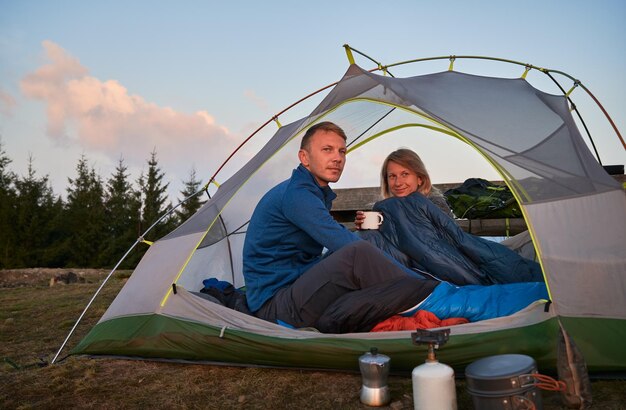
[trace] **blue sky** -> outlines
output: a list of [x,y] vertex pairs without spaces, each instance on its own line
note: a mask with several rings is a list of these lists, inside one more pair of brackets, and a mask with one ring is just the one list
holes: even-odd
[[[62,194],[82,153],[105,179],[122,155],[135,179],[144,167],[150,152],[155,148],[172,187],[173,197],[193,166],[202,180],[208,179],[227,153],[265,120],[304,95],[340,78],[349,66],[342,46],[345,42],[386,64],[427,56],[472,54],[507,58],[566,72],[581,80],[601,100],[622,133],[626,133],[626,2],[620,0],[580,1],[445,1],[346,2],[160,1],[0,1],[0,135],[14,171],[24,175],[29,155],[33,157],[36,171],[49,176],[56,194]],[[604,163],[625,164],[625,152],[597,109],[578,90],[572,95],[595,137]],[[474,175],[451,175],[437,165],[450,160],[433,152],[425,159],[435,182],[457,182]],[[479,68],[483,74],[496,75],[502,67],[491,65]],[[456,63],[456,70],[473,69],[472,64]],[[447,70],[447,62],[441,62],[434,70]],[[296,120],[298,116],[283,118],[283,123]],[[366,69],[372,64],[359,60]]]

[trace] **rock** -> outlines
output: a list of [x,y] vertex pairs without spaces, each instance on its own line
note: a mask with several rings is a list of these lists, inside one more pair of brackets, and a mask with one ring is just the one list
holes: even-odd
[[394,401],[396,402],[392,402],[389,406],[392,410],[399,410],[404,408],[404,405],[402,401]]
[[80,283],[84,283],[85,279],[82,275],[78,276],[74,272],[68,271],[70,272],[63,273],[55,276],[51,278],[50,283],[50,287],[54,286],[57,284],[68,284],[80,282]]
[[6,325],[10,325],[14,323],[14,318],[7,318],[6,320],[5,318],[4,324]]
[[246,396],[244,395],[240,395],[238,398],[238,403],[244,403],[246,400]]

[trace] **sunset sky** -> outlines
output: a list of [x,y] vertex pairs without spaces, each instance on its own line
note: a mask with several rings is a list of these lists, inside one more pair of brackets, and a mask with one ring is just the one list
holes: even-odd
[[[56,194],[64,194],[68,177],[74,177],[77,160],[84,154],[104,179],[109,176],[122,156],[135,180],[154,148],[170,183],[173,197],[193,166],[205,182],[229,152],[260,124],[307,93],[338,80],[349,66],[342,45],[347,43],[386,64],[428,56],[471,54],[506,58],[567,72],[580,80],[598,97],[622,133],[626,132],[626,3],[622,0],[578,1],[408,1],[382,2],[366,1],[266,2],[239,1],[68,1],[0,0],[0,139],[16,173],[24,175],[30,155],[39,174],[48,174]],[[596,140],[604,164],[625,164],[626,154],[600,113],[578,89],[572,94]],[[427,158],[435,182],[456,182],[470,176],[450,175],[436,164],[447,161],[434,152]],[[297,120],[297,116],[283,118],[283,123]],[[361,60],[363,68],[373,68],[372,64]],[[447,70],[447,62],[442,62],[439,71]],[[464,71],[460,61],[455,68]]]

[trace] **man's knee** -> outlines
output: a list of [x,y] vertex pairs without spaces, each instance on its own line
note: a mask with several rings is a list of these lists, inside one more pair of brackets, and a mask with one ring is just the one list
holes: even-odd
[[363,240],[359,240],[346,245],[346,250],[350,250],[358,254],[364,252],[369,253],[373,252],[380,253],[379,249],[367,241]]

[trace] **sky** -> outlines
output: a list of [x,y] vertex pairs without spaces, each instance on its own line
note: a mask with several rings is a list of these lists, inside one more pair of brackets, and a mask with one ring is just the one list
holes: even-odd
[[[229,153],[260,125],[301,97],[341,78],[349,64],[342,44],[348,44],[385,64],[417,58],[447,55],[477,55],[505,58],[563,71],[582,81],[602,103],[622,133],[626,133],[626,6],[624,0],[480,1],[333,1],[299,2],[277,1],[156,1],[0,0],[0,140],[15,173],[25,175],[30,158],[38,175],[47,175],[56,194],[64,195],[69,179],[75,176],[77,162],[83,155],[104,179],[109,177],[122,157],[134,181],[146,168],[150,153],[154,150],[170,185],[170,196],[181,199],[182,181],[187,180],[193,168],[204,183],[209,179]],[[426,140],[421,147],[434,182],[460,182],[470,176],[496,177],[485,164],[467,165],[462,172],[455,166],[469,160],[470,155],[450,156],[447,148]],[[571,94],[591,131],[604,164],[626,164],[626,154],[607,121],[580,89]],[[314,100],[280,118],[282,124],[296,120],[314,109]],[[232,173],[253,153],[253,147],[229,166]],[[479,73],[497,76],[501,66],[487,65]],[[457,71],[475,68],[459,60],[454,64]],[[448,69],[447,60],[431,66],[436,72]],[[363,68],[373,68],[372,62],[356,59]]]

